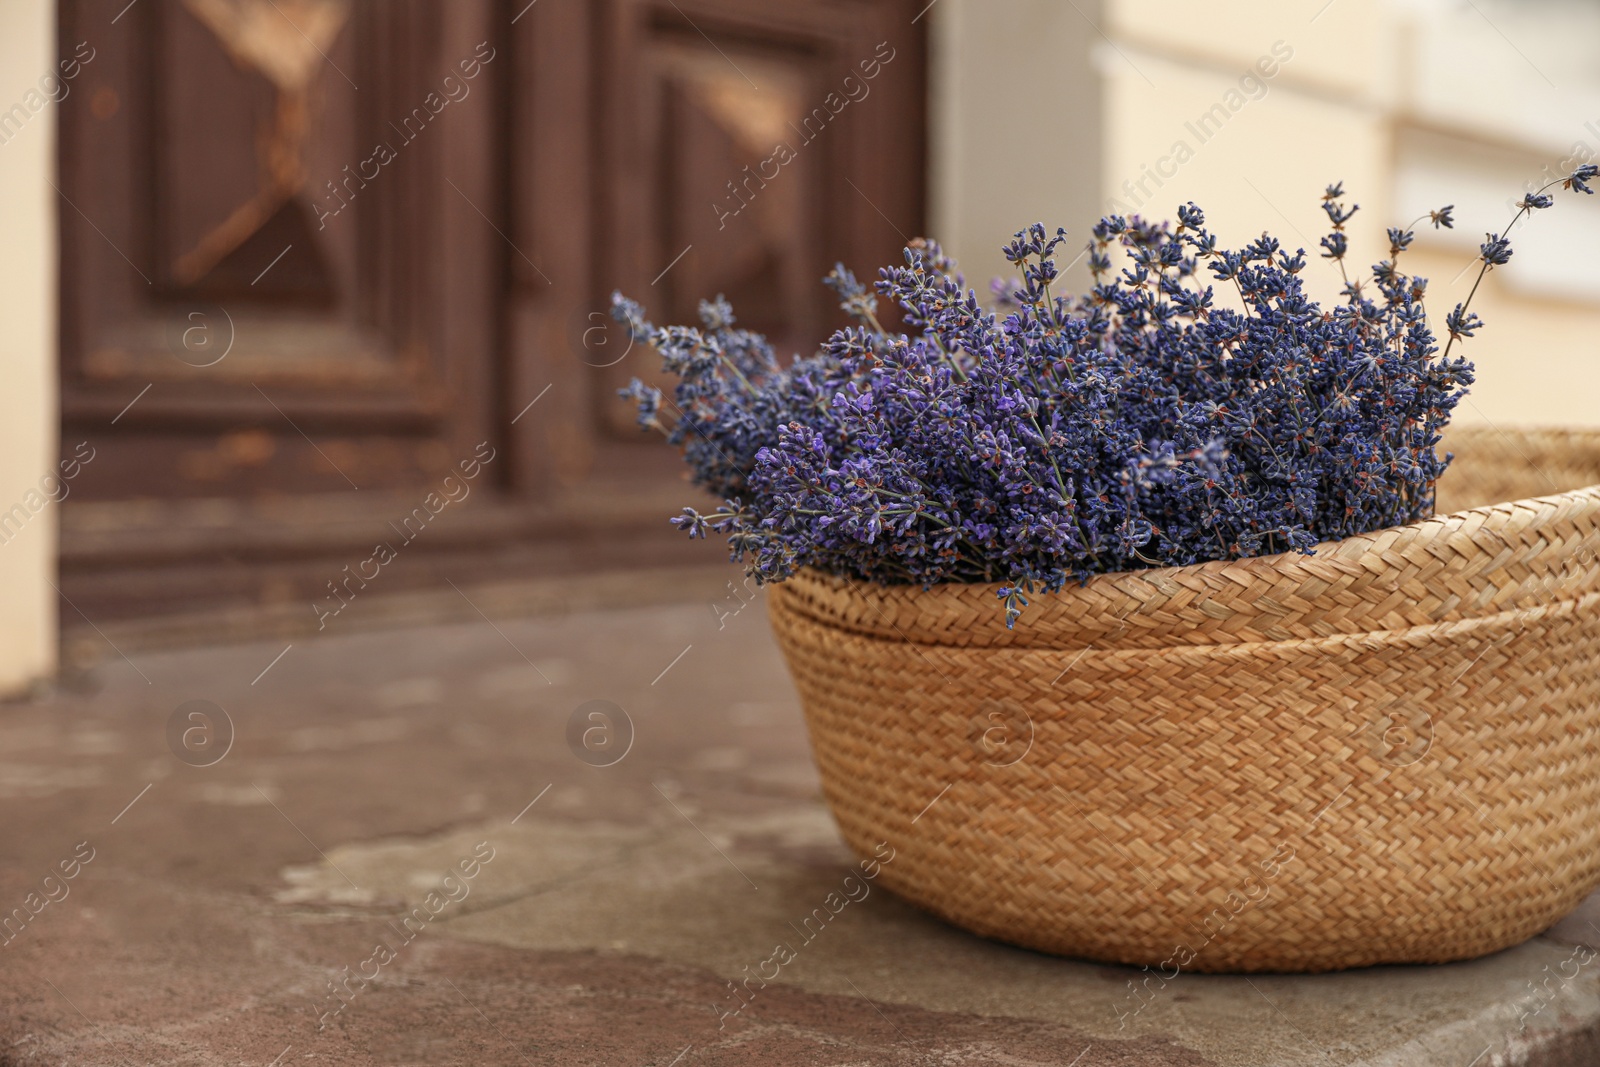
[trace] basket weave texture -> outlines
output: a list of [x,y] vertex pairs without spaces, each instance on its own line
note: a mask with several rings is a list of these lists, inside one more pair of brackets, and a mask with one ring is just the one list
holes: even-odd
[[1034,600],[1010,632],[992,585],[882,586],[805,571],[771,590],[770,615],[799,690],[826,795],[846,840],[863,857],[884,841],[897,851],[879,877],[896,894],[972,932],[1042,951],[1175,971],[1318,971],[1382,963],[1445,961],[1479,956],[1520,942],[1553,924],[1600,883],[1600,432],[1458,429],[1447,442],[1458,457],[1441,483],[1439,517],[1319,546],[1317,552],[1112,574]]

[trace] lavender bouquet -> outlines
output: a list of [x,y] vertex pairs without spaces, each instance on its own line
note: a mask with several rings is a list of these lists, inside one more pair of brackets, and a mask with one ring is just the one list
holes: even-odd
[[[1397,266],[1415,230],[1391,228],[1388,254],[1364,281],[1346,276],[1342,302],[1326,309],[1303,293],[1304,249],[1291,254],[1270,236],[1226,251],[1193,203],[1179,209],[1177,226],[1115,216],[1100,221],[1087,250],[1094,286],[1078,298],[1053,293],[1065,232],[1032,225],[1003,250],[1021,278],[994,286],[995,308],[985,308],[937,243],[918,240],[905,249],[905,266],[882,269],[874,296],[841,264],[826,279],[857,324],[837,331],[817,354],[781,365],[764,337],[738,328],[724,299],[700,303],[702,328],[652,326],[636,303],[614,294],[613,315],[656,349],[679,381],[671,397],[636,380],[622,394],[638,402],[639,421],[683,448],[693,479],[725,501],[708,514],[687,506],[672,522],[695,538],[720,533],[757,581],[779,581],[804,567],[885,584],[995,583],[1011,627],[1031,596],[1098,573],[1312,549],[1315,544],[1429,516],[1448,457],[1436,453],[1442,430],[1473,377],[1472,365],[1449,351],[1482,324],[1465,301],[1448,314],[1442,353],[1422,304],[1427,282]],[[1322,199],[1331,227],[1320,254],[1346,270],[1346,225],[1356,211],[1337,184]],[[1599,167],[1588,165],[1522,199],[1515,218],[1549,206],[1554,184],[1586,192]],[[1481,247],[1479,279],[1512,255],[1507,237],[1490,233]],[[877,319],[877,295],[898,304],[907,332],[887,331]],[[1238,307],[1219,306],[1211,282],[1237,293]],[[1413,222],[1451,227],[1450,206]]]

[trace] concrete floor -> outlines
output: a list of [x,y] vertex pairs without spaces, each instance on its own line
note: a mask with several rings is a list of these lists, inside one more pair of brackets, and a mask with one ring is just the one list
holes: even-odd
[[[0,916],[23,909],[0,953],[0,1067],[29,1064],[713,1065],[717,1064],[1412,1065],[1600,1065],[1600,958],[1600,896],[1540,939],[1478,962],[1313,976],[1183,976],[1131,1013],[1127,969],[1048,957],[973,938],[874,890],[805,943],[790,926],[836,888],[850,865],[818,790],[796,701],[758,599],[744,608],[712,580],[681,604],[463,621],[365,633],[336,623],[317,636],[180,650],[111,649],[61,691],[0,707],[0,796],[5,814]],[[777,981],[732,992],[781,942],[799,946]]]

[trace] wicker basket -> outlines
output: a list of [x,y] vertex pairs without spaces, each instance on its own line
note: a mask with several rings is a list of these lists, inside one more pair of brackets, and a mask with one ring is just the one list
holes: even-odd
[[1011,632],[990,586],[882,587],[806,572],[772,590],[771,618],[799,689],[827,797],[847,842],[864,857],[885,841],[896,851],[879,878],[897,894],[970,931],[1042,951],[1177,971],[1317,971],[1381,963],[1452,961],[1502,949],[1549,927],[1600,882],[1600,434],[1458,430],[1448,442],[1459,456],[1441,485],[1440,517],[1320,546],[1316,552],[1107,575],[1034,602]]

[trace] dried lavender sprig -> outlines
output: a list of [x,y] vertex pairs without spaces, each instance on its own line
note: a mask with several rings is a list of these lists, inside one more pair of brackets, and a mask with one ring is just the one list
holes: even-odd
[[[1446,357],[1457,338],[1471,337],[1483,322],[1468,310],[1484,278],[1493,267],[1508,262],[1512,252],[1509,239],[1490,232],[1480,247],[1479,258],[1482,264],[1467,298],[1451,312],[1446,321],[1449,336],[1444,350]],[[1600,175],[1600,165],[1590,163],[1579,166],[1571,174],[1548,183],[1523,198],[1518,204],[1518,209],[1502,232],[1508,234],[1525,215],[1551,206],[1555,200],[1545,192],[1556,186],[1593,195],[1594,191],[1587,183]]]
[[[1081,298],[1054,295],[1063,232],[1030,226],[1004,250],[1020,276],[998,312],[982,307],[938,245],[915,241],[901,266],[882,270],[875,290],[900,305],[907,333],[883,330],[872,294],[841,266],[828,278],[856,325],[835,333],[819,354],[780,368],[760,338],[737,330],[725,301],[701,305],[702,330],[652,327],[636,306],[617,297],[616,315],[658,350],[679,380],[671,400],[636,382],[627,392],[640,404],[640,418],[683,446],[695,480],[727,499],[709,515],[688,508],[673,522],[695,537],[720,532],[758,580],[780,580],[805,565],[885,583],[997,582],[1010,626],[1031,596],[1101,572],[1293,550],[1428,514],[1447,458],[1436,455],[1439,434],[1473,374],[1465,360],[1440,358],[1422,304],[1425,280],[1401,275],[1397,263],[1416,226],[1390,232],[1390,257],[1373,268],[1379,302],[1346,279],[1346,302],[1324,311],[1300,288],[1305,250],[1291,254],[1268,235],[1238,250],[1222,249],[1193,204],[1179,208],[1177,228],[1112,216],[1094,228],[1089,265],[1096,284]],[[1322,243],[1328,258],[1341,259],[1349,248],[1341,229],[1353,214],[1335,185],[1324,200],[1334,231]],[[1238,291],[1243,310],[1218,308],[1197,267]],[[1128,266],[1112,278],[1111,246],[1118,245]],[[670,426],[659,417],[663,403],[679,413]],[[1448,226],[1449,208],[1425,217]]]

